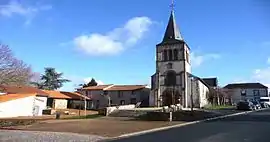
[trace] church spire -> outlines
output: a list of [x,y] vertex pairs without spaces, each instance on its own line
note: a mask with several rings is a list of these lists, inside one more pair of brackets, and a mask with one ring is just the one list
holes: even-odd
[[174,9],[175,3],[174,5],[174,0],[172,0],[172,4],[170,5],[171,9],[171,12],[168,24],[164,35],[163,42],[165,42],[171,40],[183,40],[183,39],[177,26],[174,14]]

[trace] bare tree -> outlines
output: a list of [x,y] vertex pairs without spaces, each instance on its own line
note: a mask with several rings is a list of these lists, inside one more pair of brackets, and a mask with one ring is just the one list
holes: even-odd
[[30,66],[26,64],[21,60],[19,60],[13,56],[12,52],[8,46],[0,43],[0,85],[24,85],[28,84],[32,75]]

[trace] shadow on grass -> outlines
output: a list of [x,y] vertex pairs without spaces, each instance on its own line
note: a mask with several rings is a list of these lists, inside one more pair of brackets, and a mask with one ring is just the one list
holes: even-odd
[[90,115],[82,116],[74,116],[63,118],[61,119],[93,119],[97,118],[104,117],[104,115],[94,114]]

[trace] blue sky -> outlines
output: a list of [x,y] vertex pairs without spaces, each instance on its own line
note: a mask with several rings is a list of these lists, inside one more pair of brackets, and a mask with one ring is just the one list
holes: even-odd
[[[149,84],[151,75],[155,72],[155,45],[161,41],[169,17],[171,0],[148,1],[142,0],[119,0],[115,1],[103,0],[82,0],[78,1],[56,0],[20,0],[16,1],[0,0],[0,41],[10,46],[16,56],[31,65],[34,72],[43,72],[44,67],[54,67],[72,81],[64,86],[61,90],[71,90],[78,84],[88,80],[92,77],[103,83],[126,84]],[[250,82],[259,81],[266,84],[270,84],[270,3],[265,0],[203,0],[176,0],[175,12],[177,23],[185,40],[191,49],[192,69],[193,74],[202,77],[218,77],[220,85],[235,82]]]

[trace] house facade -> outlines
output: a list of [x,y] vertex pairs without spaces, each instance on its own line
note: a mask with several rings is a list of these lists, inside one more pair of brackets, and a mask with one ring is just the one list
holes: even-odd
[[56,109],[63,109],[72,108],[77,109],[85,107],[85,104],[83,103],[89,104],[87,103],[91,100],[88,97],[75,92],[56,91],[54,91],[42,90],[48,94],[48,98],[47,105],[49,108]]
[[227,93],[229,93],[231,97],[232,103],[235,104],[240,101],[243,100],[254,100],[259,101],[260,99],[260,97],[268,97],[268,87],[260,83],[236,83],[234,84],[229,84],[224,87],[224,88],[228,90]]
[[148,88],[144,85],[115,85],[111,84],[109,85],[102,85],[87,87],[77,90],[89,97],[91,100],[88,105],[90,110],[91,109],[97,109],[106,107],[111,106],[115,106],[131,104],[136,104],[141,101],[141,106],[148,106],[150,89]]
[[23,116],[41,116],[44,109],[46,109],[47,97],[47,95],[43,94],[44,95],[40,94],[33,93],[35,94],[6,94],[0,95],[0,118],[14,117]]
[[82,108],[85,106],[85,102],[89,102],[90,98],[75,92],[53,91],[41,90],[34,87],[28,86],[6,86],[0,85],[0,117],[7,117],[30,116],[40,116],[43,114],[43,110],[47,110],[48,107],[53,109],[55,110],[71,108]]
[[1,92],[0,99],[0,117],[7,117],[28,116],[41,116],[44,109],[46,109],[47,100],[48,94],[45,92],[34,87],[28,86],[8,86],[0,85],[0,94]]
[[[190,48],[183,38],[177,25],[175,18],[174,12],[172,9],[170,16],[164,36],[162,42],[156,45],[156,71],[151,77],[151,83],[150,106],[168,106],[178,104],[182,105],[184,107],[190,107],[192,104],[190,103],[199,103],[194,105],[200,107],[204,106],[206,104],[205,100],[206,92],[209,91],[209,86],[201,79],[191,74]],[[193,97],[197,97],[196,101],[191,101]]]

